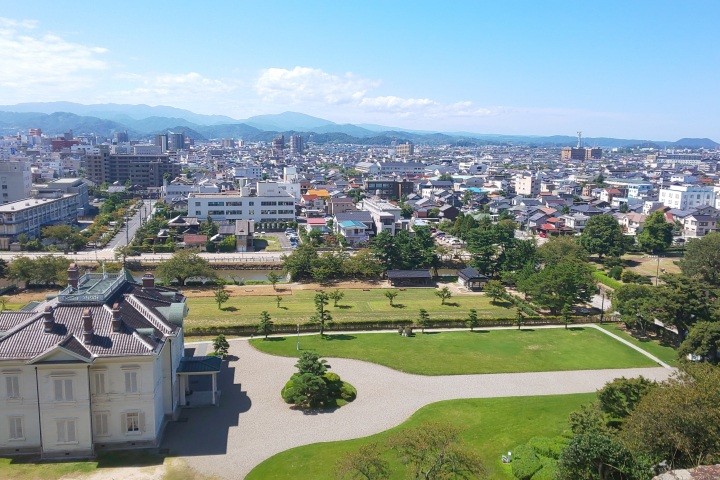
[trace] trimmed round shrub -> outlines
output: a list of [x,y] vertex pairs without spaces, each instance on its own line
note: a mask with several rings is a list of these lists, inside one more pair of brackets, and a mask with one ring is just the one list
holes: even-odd
[[293,375],[288,381],[285,385],[281,391],[281,395],[284,401],[289,404],[292,404],[296,394],[295,389],[294,379],[295,375]]
[[342,385],[340,391],[340,398],[348,402],[352,401],[356,398],[357,392],[355,388],[350,384],[346,382],[342,382]]
[[512,460],[511,462],[512,472],[516,479],[521,480],[531,480],[534,474],[542,468],[542,463],[535,453],[534,449],[528,445],[522,445],[515,448],[512,452]]

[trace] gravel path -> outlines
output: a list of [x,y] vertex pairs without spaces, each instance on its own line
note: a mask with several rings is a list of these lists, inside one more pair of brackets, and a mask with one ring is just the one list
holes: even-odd
[[358,399],[333,413],[308,414],[290,409],[281,399],[279,392],[294,370],[295,359],[264,354],[252,348],[246,340],[231,341],[230,354],[239,357],[220,373],[221,406],[182,411],[188,422],[171,423],[166,431],[163,445],[172,455],[184,457],[190,466],[203,473],[230,479],[243,478],[255,466],[272,455],[294,447],[320,442],[343,440],[367,436],[386,430],[401,423],[422,406],[438,401],[452,399],[563,394],[593,392],[609,381],[620,376],[631,377],[642,375],[655,380],[665,380],[673,371],[663,368],[653,368],[475,375],[440,376],[432,377],[407,374],[371,363],[347,359],[329,359],[332,370],[358,389]]

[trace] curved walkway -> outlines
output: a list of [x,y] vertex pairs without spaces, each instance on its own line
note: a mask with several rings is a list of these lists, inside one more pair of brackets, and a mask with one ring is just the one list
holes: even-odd
[[188,422],[169,424],[162,447],[169,449],[171,455],[180,456],[200,472],[230,479],[244,478],[256,465],[273,455],[294,447],[320,442],[344,440],[372,435],[400,424],[422,406],[438,401],[452,399],[544,395],[594,392],[607,382],[620,376],[631,377],[642,375],[655,380],[665,380],[673,371],[663,368],[649,368],[445,376],[420,376],[403,373],[376,364],[348,359],[329,359],[332,370],[358,389],[358,399],[333,413],[309,414],[292,410],[282,401],[279,392],[294,370],[296,359],[269,355],[256,350],[245,340],[233,340],[229,353],[237,358],[221,374],[220,387],[223,391],[220,406],[182,411]]

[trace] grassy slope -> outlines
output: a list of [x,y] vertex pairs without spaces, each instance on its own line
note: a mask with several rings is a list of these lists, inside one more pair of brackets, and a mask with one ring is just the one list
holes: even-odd
[[[430,375],[498,373],[510,372],[621,368],[655,366],[653,362],[639,353],[593,329],[577,329],[500,330],[473,332],[464,331],[427,334],[418,333],[415,337],[407,338],[394,333],[345,335],[330,335],[325,339],[316,336],[301,336],[300,341],[301,349],[317,351],[322,356],[360,359],[384,365],[405,372]],[[267,341],[260,339],[251,341],[252,345],[267,353],[288,356],[298,356],[295,337],[280,337]]]
[[462,439],[465,444],[480,455],[488,469],[488,478],[509,480],[513,478],[508,467],[503,465],[500,460],[502,454],[536,436],[553,436],[561,434],[567,427],[567,418],[569,413],[594,399],[595,394],[578,394],[573,395],[484,399],[452,400],[428,405],[417,412],[407,421],[395,428],[370,437],[342,442],[320,443],[288,450],[272,457],[258,466],[248,475],[247,480],[273,479],[278,480],[310,480],[335,478],[334,470],[337,460],[346,452],[354,450],[367,443],[380,442],[394,473],[392,479],[405,478],[403,468],[385,446],[386,439],[391,435],[430,420],[445,420],[459,426],[463,430]]
[[[332,301],[328,308],[335,321],[371,321],[381,319],[414,320],[417,316],[420,308],[426,309],[432,318],[443,319],[464,319],[471,308],[477,309],[479,318],[514,318],[514,310],[498,305],[492,305],[487,297],[480,295],[453,296],[446,305],[441,305],[438,297],[434,294],[435,290],[430,288],[400,291],[394,302],[397,306],[391,307],[388,300],[384,295],[385,289],[372,289],[368,291],[357,289],[344,290],[345,296],[335,308]],[[233,297],[219,310],[212,297],[188,298],[188,304],[190,311],[186,321],[186,326],[235,325],[258,324],[260,312],[267,309],[274,322],[295,324],[299,322],[306,323],[315,312],[314,296],[317,292],[313,290],[297,290],[289,295],[284,294],[279,309],[276,305],[274,296],[241,296]],[[325,289],[329,293],[333,289]]]
[[642,341],[632,336],[615,324],[602,324],[600,327],[625,339],[645,350],[671,366],[677,366],[678,359],[677,356],[677,352],[673,347],[661,345],[657,340],[650,340]]

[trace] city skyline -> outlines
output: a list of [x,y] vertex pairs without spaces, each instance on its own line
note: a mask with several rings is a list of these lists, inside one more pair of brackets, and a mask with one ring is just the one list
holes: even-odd
[[126,2],[121,9],[109,9],[92,2],[59,5],[41,0],[32,10],[6,5],[0,19],[0,104],[54,101],[167,105],[205,114],[218,114],[240,119],[255,115],[296,111],[342,123],[390,125],[408,129],[530,135],[572,135],[579,129],[594,137],[673,139],[684,137],[717,137],[719,100],[712,93],[718,80],[717,34],[712,23],[720,7],[711,2],[606,2],[589,4],[561,2],[495,4],[481,5],[475,2],[433,3],[330,2],[212,3],[212,10],[195,3],[180,7],[169,2]]

